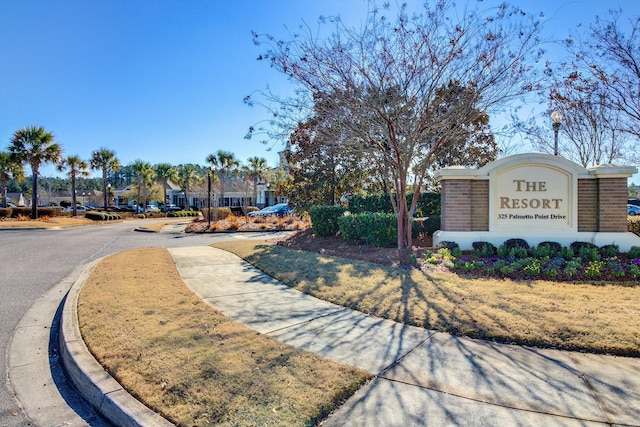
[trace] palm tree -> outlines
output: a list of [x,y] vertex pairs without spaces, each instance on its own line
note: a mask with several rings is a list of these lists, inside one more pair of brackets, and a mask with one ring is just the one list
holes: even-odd
[[22,164],[15,161],[9,153],[0,151],[0,187],[2,190],[2,207],[7,208],[7,186],[10,179],[14,178],[20,181],[23,179],[24,175]]
[[161,163],[154,166],[156,177],[161,183],[163,188],[163,204],[166,205],[167,199],[167,189],[169,181],[175,182],[178,180],[178,176],[176,168],[171,165],[167,163]]
[[76,188],[76,177],[89,177],[89,172],[88,170],[89,166],[88,162],[81,160],[79,156],[75,155],[65,157],[58,166],[58,170],[63,171],[68,168],[68,175],[71,180],[72,213],[73,217],[77,215]]
[[101,147],[101,148],[92,152],[92,156],[90,162],[91,168],[95,170],[102,170],[103,191],[104,199],[104,208],[108,208],[107,197],[107,177],[110,172],[117,172],[120,168],[120,163],[116,156],[114,151]]
[[148,201],[149,189],[151,189],[156,182],[156,175],[154,170],[151,164],[145,162],[144,168],[142,170],[142,176],[141,174],[143,189],[143,197],[144,203],[143,205],[146,209]]
[[257,188],[259,180],[265,173],[267,169],[266,159],[255,156],[247,159],[248,164],[248,168],[247,172],[249,177],[253,182],[253,206],[257,205]]
[[132,171],[136,174],[137,178],[137,197],[136,201],[137,209],[138,210],[143,207],[146,207],[146,196],[145,197],[145,201],[141,206],[141,191],[144,190],[145,196],[147,187],[148,186],[153,184],[153,179],[155,176],[153,169],[150,164],[139,159],[136,159],[130,166]]
[[179,183],[181,188],[185,195],[186,205],[186,209],[190,209],[189,198],[189,192],[192,184],[196,184],[202,180],[202,176],[200,175],[199,170],[197,166],[192,164],[186,164],[182,165],[179,165],[177,170],[178,178]]
[[53,135],[42,127],[37,127],[33,126],[20,129],[15,131],[9,145],[9,152],[13,159],[21,164],[28,163],[32,171],[32,208],[31,219],[37,219],[37,185],[40,165],[43,163],[59,163],[62,156],[62,149],[54,140]]
[[222,206],[224,206],[224,194],[225,190],[224,185],[226,180],[230,178],[237,170],[240,163],[235,157],[233,153],[219,150],[214,154],[210,154],[206,157],[206,161],[212,165],[213,169],[217,172],[219,179]]

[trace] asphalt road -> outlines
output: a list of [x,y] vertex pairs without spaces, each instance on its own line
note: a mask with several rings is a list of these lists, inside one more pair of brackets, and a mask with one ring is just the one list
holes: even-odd
[[[31,425],[18,405],[7,374],[7,353],[14,330],[32,305],[45,293],[73,271],[76,267],[113,253],[136,247],[180,247],[206,245],[217,241],[250,237],[241,233],[206,235],[181,233],[177,228],[175,232],[161,233],[135,232],[134,227],[146,223],[139,221],[130,221],[122,223],[108,224],[55,230],[0,230],[0,317],[0,352],[4,357],[4,363],[0,364],[0,372],[3,383],[0,393],[0,427],[19,427]],[[91,414],[79,397],[67,392],[66,399],[74,401],[72,405],[83,417],[94,418],[96,414]],[[251,238],[273,237],[268,233],[251,234]],[[58,384],[59,388],[67,388],[69,384]]]

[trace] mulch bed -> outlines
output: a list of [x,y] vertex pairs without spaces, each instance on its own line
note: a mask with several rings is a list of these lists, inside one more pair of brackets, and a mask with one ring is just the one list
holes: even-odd
[[[312,229],[305,229],[285,237],[274,240],[278,245],[294,249],[320,253],[328,255],[354,259],[376,263],[385,265],[396,266],[400,265],[399,255],[396,247],[379,248],[347,241],[341,237],[337,236],[327,237],[320,237],[315,235]],[[413,253],[419,259],[432,246],[432,240],[430,235],[425,237],[413,240]]]

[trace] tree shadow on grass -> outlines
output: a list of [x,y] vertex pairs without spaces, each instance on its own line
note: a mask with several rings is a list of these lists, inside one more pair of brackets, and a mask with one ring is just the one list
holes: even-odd
[[[396,323],[350,311],[338,311],[314,319],[309,311],[310,319],[268,333],[272,336],[297,347],[364,368],[378,374],[378,378],[363,388],[339,412],[335,420],[356,419],[360,422],[378,424],[388,415],[380,409],[392,405],[394,414],[403,414],[387,425],[420,425],[430,417],[452,423],[465,424],[473,421],[469,414],[483,413],[487,418],[501,412],[500,418],[516,425],[524,420],[553,424],[559,418],[607,421],[574,360],[566,353],[519,347],[465,339],[422,329],[431,325],[434,317],[445,319],[452,329],[463,330],[474,323],[474,312],[463,305],[455,312],[450,312],[443,306],[432,303],[422,284],[414,279],[410,270],[389,271],[357,298],[350,295],[344,300],[356,309],[371,298],[380,300],[388,295],[389,277],[399,281],[400,286],[395,295],[398,303],[373,314],[402,322]],[[301,264],[317,263],[323,266],[322,270],[291,286],[310,293],[321,294],[323,289],[338,285],[346,264],[350,264],[349,275],[354,282],[370,277],[373,270],[381,267],[366,263],[353,263],[315,253],[287,253],[288,262],[277,263],[275,259],[282,256],[277,248],[264,246],[248,260],[260,265],[277,265],[278,273],[285,277],[295,278]],[[459,303],[460,295],[449,289],[443,279],[429,277],[435,292],[448,301]],[[621,391],[621,386],[598,378],[608,389]],[[295,300],[281,307],[282,317],[286,317],[287,307],[295,308]],[[425,311],[421,322],[415,322],[415,310]],[[410,322],[419,323],[420,328],[409,326]],[[331,417],[326,425],[333,425]],[[264,307],[269,311],[274,307]]]

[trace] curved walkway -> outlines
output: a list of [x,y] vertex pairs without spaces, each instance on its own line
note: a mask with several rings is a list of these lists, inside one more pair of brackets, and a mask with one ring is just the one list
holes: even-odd
[[[497,344],[452,336],[373,317],[322,301],[288,288],[230,253],[209,247],[169,249],[186,284],[205,301],[230,318],[280,341],[334,360],[360,367],[376,374],[374,379],[360,390],[326,421],[322,426],[440,426],[444,425],[575,426],[640,426],[640,359],[576,353]],[[74,299],[86,276],[82,274],[71,290],[63,314],[61,344],[64,361],[84,395],[100,405],[103,412],[118,425],[170,425],[165,421],[151,413],[117,385],[88,353],[78,334]]]

